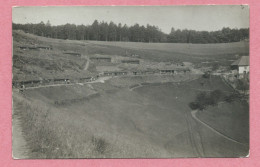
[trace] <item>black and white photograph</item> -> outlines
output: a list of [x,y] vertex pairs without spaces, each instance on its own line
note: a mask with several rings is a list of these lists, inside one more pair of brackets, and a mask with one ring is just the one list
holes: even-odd
[[117,158],[237,158],[245,158],[250,156],[249,143],[249,5],[184,5],[182,6],[17,6],[12,8],[12,149],[13,159],[58,159]]

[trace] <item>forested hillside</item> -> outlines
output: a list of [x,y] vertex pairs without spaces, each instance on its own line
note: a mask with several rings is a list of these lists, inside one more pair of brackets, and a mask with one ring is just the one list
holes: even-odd
[[159,27],[147,24],[146,26],[137,24],[130,26],[124,24],[123,26],[120,22],[118,25],[112,22],[108,23],[95,20],[92,25],[81,25],[69,24],[54,26],[53,27],[49,21],[47,23],[41,22],[38,24],[19,24],[13,23],[13,29],[16,30],[20,29],[26,32],[41,36],[52,38],[64,39],[77,40],[86,40],[109,41],[119,41],[142,42],[154,42],[183,43],[221,43],[236,42],[249,39],[249,28],[239,29],[231,29],[225,26],[222,30],[214,31],[201,31],[191,30],[183,29],[185,30],[176,29],[172,28],[169,34],[162,32]]

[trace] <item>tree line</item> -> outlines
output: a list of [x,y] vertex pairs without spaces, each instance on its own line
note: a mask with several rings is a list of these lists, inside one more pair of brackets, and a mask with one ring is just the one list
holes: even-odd
[[158,42],[181,43],[220,43],[237,42],[243,40],[249,39],[249,28],[232,29],[225,27],[221,30],[215,31],[201,31],[191,30],[183,29],[185,30],[176,29],[172,28],[169,34],[162,32],[157,26],[153,26],[148,24],[145,26],[137,24],[131,26],[113,23],[112,21],[109,23],[103,21],[101,22],[96,20],[90,25],[81,25],[69,24],[54,26],[51,25],[49,21],[47,23],[41,22],[37,24],[19,24],[13,23],[13,30],[22,30],[28,33],[51,38],[63,39],[78,40],[86,40],[109,41],[119,41],[142,42]]

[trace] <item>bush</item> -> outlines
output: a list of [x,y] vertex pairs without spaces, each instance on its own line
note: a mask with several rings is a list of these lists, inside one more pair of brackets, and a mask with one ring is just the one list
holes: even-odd
[[248,89],[249,91],[249,83],[245,82],[247,81],[238,80],[238,82],[236,87],[239,91],[240,90],[244,91],[244,94]]
[[212,104],[214,105],[218,103],[221,99],[223,96],[223,92],[220,90],[215,90],[210,93],[210,97],[208,97],[212,100]]
[[189,102],[189,107],[193,110],[197,110],[197,109],[201,110],[205,109],[203,108],[205,107],[200,104],[196,102],[191,102],[190,104]]
[[210,98],[209,94],[208,94],[204,92],[203,92],[199,94],[198,94],[196,98],[196,101],[194,101],[200,105],[198,106],[205,106],[203,108],[208,105],[213,103],[212,99]]
[[201,76],[204,78],[209,78],[210,77],[210,73],[208,72],[205,73]]
[[234,101],[238,98],[238,95],[233,93],[234,94],[229,95],[224,97],[224,101],[225,101],[229,103],[233,102]]
[[196,98],[195,102],[193,102],[189,103],[189,107],[193,110],[197,109],[202,110],[206,108],[206,107],[211,105],[215,105],[220,101],[223,96],[223,92],[219,90],[215,90],[209,93],[202,92],[196,96]]

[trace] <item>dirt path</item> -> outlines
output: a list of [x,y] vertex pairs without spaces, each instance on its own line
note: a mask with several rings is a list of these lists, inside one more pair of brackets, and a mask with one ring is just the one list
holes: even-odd
[[71,84],[57,84],[49,85],[45,85],[34,87],[28,87],[24,88],[27,90],[28,89],[35,89],[40,88],[51,87],[62,86],[69,85],[67,86],[71,85],[75,85],[80,83],[73,83]]
[[193,151],[197,158],[198,157],[205,157],[205,155],[203,147],[200,136],[197,132],[193,130],[193,128],[191,124],[192,119],[188,112],[186,110],[185,112],[185,118],[188,128],[189,138],[191,145],[193,149]]
[[[21,124],[21,122],[19,116],[15,114],[13,114],[12,119],[12,155],[14,159],[24,159],[29,158],[28,155],[29,150],[27,146],[27,143],[23,135]],[[16,109],[18,108],[13,108],[17,111],[15,112],[19,112],[20,111]]]
[[192,112],[191,110],[191,114],[194,119],[209,129],[220,136],[221,136],[226,139],[233,142],[243,145],[247,145],[246,143],[242,143],[236,140],[229,137],[213,128],[209,125],[206,123],[202,121],[196,116],[197,110],[193,110]]
[[137,88],[144,86],[140,84],[136,84],[138,85],[129,89],[131,91],[132,91]]
[[[191,88],[187,88],[190,89],[198,91],[201,91],[204,92],[202,91],[207,92],[212,92],[214,90],[208,89],[201,89]],[[230,93],[234,93],[234,91],[230,91],[220,90],[223,92]]]
[[84,70],[87,70],[89,66],[89,60],[90,62],[88,55],[87,57],[87,61],[85,65]]

